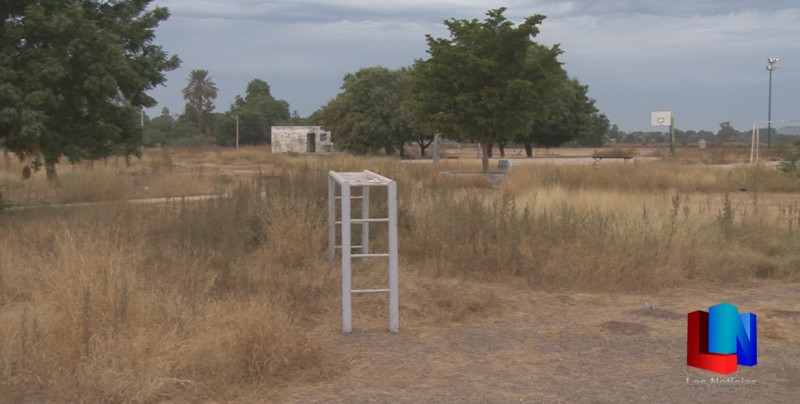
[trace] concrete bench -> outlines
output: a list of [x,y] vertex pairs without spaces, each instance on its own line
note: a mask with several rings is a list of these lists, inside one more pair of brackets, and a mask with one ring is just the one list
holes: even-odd
[[623,159],[625,163],[626,162],[635,158],[634,156],[593,156],[594,161],[600,161],[604,159]]

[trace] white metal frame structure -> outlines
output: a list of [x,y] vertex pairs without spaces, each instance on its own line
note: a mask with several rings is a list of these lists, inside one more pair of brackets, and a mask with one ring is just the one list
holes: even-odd
[[767,121],[757,121],[753,123],[753,128],[751,138],[751,143],[750,164],[758,163],[759,152],[760,140],[760,129],[759,124],[769,122]]
[[758,163],[759,157],[760,135],[760,124],[768,124],[768,130],[772,129],[772,123],[791,124],[800,124],[800,120],[780,120],[778,121],[754,121],[753,128],[751,138],[751,145],[750,164]]
[[[337,249],[341,250],[342,288],[342,325],[344,334],[352,331],[352,295],[368,293],[389,293],[389,331],[399,332],[398,262],[397,231],[397,187],[395,181],[365,169],[361,172],[340,172],[330,171],[328,181],[328,246],[330,264],[334,264]],[[352,259],[388,258],[388,289],[352,289]],[[388,253],[371,253],[369,246],[369,224],[384,222],[388,224]],[[388,218],[370,218],[370,191],[371,187],[387,187]],[[352,224],[361,224],[361,238],[360,245],[353,245],[351,228]],[[351,218],[351,201],[361,199],[361,218]],[[340,225],[340,245],[336,244],[337,239],[336,235],[337,225]],[[353,195],[352,188],[361,188],[361,195]],[[340,217],[337,217],[337,201],[340,201]],[[337,195],[337,183],[341,192]]]

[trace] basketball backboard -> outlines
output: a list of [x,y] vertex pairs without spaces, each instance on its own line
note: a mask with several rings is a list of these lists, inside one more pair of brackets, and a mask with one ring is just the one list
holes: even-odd
[[651,126],[671,126],[671,111],[655,111],[651,113]]

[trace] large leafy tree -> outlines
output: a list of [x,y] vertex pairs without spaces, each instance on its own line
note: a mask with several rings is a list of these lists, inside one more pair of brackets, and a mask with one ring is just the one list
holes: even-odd
[[404,105],[411,95],[411,85],[407,69],[391,70],[384,67],[369,67],[345,76],[341,93],[324,107],[321,118],[325,125],[332,133],[333,139],[339,149],[360,153],[370,152],[382,149],[387,154],[391,154],[414,137],[415,123]]
[[435,137],[435,133],[429,127],[414,120],[412,124],[412,135],[411,139],[417,144],[420,150],[420,154],[422,157],[426,157],[426,149],[433,144]]
[[608,138],[610,138],[610,122],[604,114],[597,112],[591,115],[591,127],[587,135],[579,140],[579,144],[594,147],[599,147],[603,146]]
[[181,61],[175,56],[169,57],[160,47],[153,44],[155,28],[170,15],[164,7],[148,7],[150,0],[97,1],[93,0],[11,0],[1,2],[0,15],[3,24],[0,33],[0,137],[8,148],[24,161],[30,161],[35,169],[45,165],[49,178],[55,178],[55,165],[63,155],[71,161],[100,158],[113,154],[131,155],[136,153],[142,137],[137,117],[141,108],[154,106],[156,102],[145,91],[165,82],[164,72],[175,69]]
[[199,131],[203,133],[205,129],[204,124],[204,118],[214,110],[213,100],[216,99],[218,90],[208,71],[203,69],[195,69],[190,72],[189,78],[187,80],[187,85],[182,91],[183,97],[187,102],[186,113],[194,115],[197,121]]
[[597,110],[592,99],[587,96],[588,87],[583,85],[576,79],[571,78],[562,80],[555,85],[549,93],[547,100],[547,106],[536,118],[528,131],[524,133],[520,140],[524,143],[529,157],[531,156],[531,145],[535,144],[544,147],[556,147],[568,141],[590,137],[594,128]]
[[160,115],[144,123],[143,132],[143,144],[148,147],[159,146],[168,144],[169,137],[175,126],[175,119],[171,116],[167,107],[163,107]]
[[148,147],[161,146],[195,147],[204,144],[206,140],[198,130],[194,121],[194,116],[190,118],[184,114],[177,119],[170,114],[168,108],[164,107],[159,116],[144,121],[143,132],[143,144]]
[[743,137],[741,132],[737,131],[731,124],[731,123],[727,121],[719,124],[720,128],[716,135],[718,140],[735,140]]
[[264,81],[256,78],[248,83],[244,99],[238,95],[226,114],[218,142],[222,144],[231,144],[235,138],[237,116],[239,121],[239,144],[262,144],[271,142],[270,130],[271,126],[287,122],[291,119],[289,104],[286,100],[275,99],[271,94],[270,86]]
[[[553,111],[559,108],[559,100],[563,97],[562,88],[568,79],[567,73],[557,57],[563,53],[558,44],[550,47],[534,43],[529,47],[526,57],[526,73],[528,78],[534,85],[537,96],[529,105],[533,118],[532,126],[536,127],[551,120],[553,116]],[[526,128],[513,136],[513,139],[524,144],[528,158],[532,156],[533,139],[531,137],[530,128]]]
[[450,38],[436,38],[426,35],[430,57],[426,60],[416,60],[413,71],[414,97],[411,107],[416,116],[435,130],[460,140],[477,141],[482,147],[482,164],[484,172],[488,171],[488,148],[494,143],[505,140],[528,129],[536,114],[535,105],[537,97],[537,86],[531,79],[526,57],[533,43],[532,38],[539,33],[538,27],[545,17],[539,14],[526,18],[524,22],[516,26],[503,16],[505,8],[488,11],[486,20],[461,20],[451,19],[444,22],[450,32]]

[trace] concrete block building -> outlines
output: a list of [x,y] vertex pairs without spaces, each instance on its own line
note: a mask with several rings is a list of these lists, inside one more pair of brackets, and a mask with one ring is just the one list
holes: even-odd
[[319,126],[273,126],[271,129],[272,153],[333,153],[333,145],[330,132],[324,130]]

